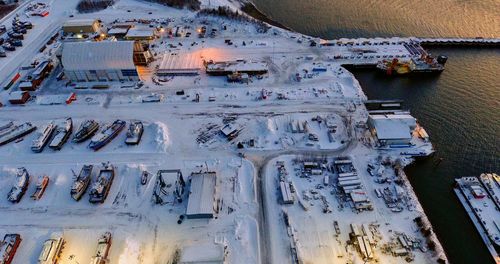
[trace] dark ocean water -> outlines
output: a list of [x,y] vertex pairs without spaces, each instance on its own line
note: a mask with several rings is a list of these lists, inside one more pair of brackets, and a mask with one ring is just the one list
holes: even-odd
[[[429,51],[434,55],[444,54],[449,57],[445,71],[440,75],[426,75],[389,78],[370,69],[354,72],[369,99],[403,99],[412,113],[427,130],[437,151],[434,157],[418,162],[406,169],[413,186],[443,245],[451,263],[477,264],[494,262],[452,190],[453,178],[464,176],[477,175],[483,172],[500,172],[500,48],[437,48]],[[467,1],[455,0],[387,1],[277,0],[253,0],[258,9],[274,20],[296,31],[328,39],[345,37],[406,36],[445,37],[500,37],[500,0]],[[439,158],[443,158],[442,162],[436,165]]]

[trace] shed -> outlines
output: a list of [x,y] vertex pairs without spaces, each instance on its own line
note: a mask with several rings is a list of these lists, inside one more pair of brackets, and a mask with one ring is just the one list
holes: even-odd
[[213,218],[214,214],[215,187],[216,185],[216,172],[205,172],[203,173],[192,173],[190,183],[191,181],[190,189],[188,197],[188,203],[186,211],[186,216],[188,219],[205,218]]
[[92,33],[96,33],[100,31],[100,24],[98,20],[96,19],[72,19],[74,20],[69,20],[64,23],[62,28],[64,33],[67,34],[78,34],[85,33],[89,34]]
[[16,91],[15,92],[11,92],[9,96],[9,102],[12,104],[25,104],[31,97],[28,91]]
[[100,42],[76,42],[64,43],[62,55],[62,63],[66,76],[73,81],[118,81],[124,80],[135,81],[139,80],[138,73],[133,60],[133,55],[134,41],[102,41]]

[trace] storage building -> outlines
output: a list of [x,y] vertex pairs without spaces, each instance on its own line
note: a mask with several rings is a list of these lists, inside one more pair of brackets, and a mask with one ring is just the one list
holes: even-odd
[[64,44],[62,55],[62,64],[64,68],[65,75],[72,81],[78,82],[89,81],[139,81],[139,75],[133,61],[133,53],[134,41],[103,41],[101,42],[73,42]]
[[24,104],[29,100],[31,96],[30,96],[29,92],[25,91],[14,91],[16,92],[11,92],[9,96],[9,102],[12,104]]
[[215,196],[216,176],[216,172],[206,172],[204,173],[191,173],[191,182],[190,189],[188,197],[188,203],[186,211],[186,216],[188,219],[205,218],[214,218],[214,204]]
[[412,135],[413,130],[416,128],[416,119],[408,114],[375,114],[369,115],[368,122],[370,130],[377,140],[381,146],[409,145],[411,143]]
[[100,32],[100,24],[98,20],[96,19],[73,19],[75,20],[70,20],[64,23],[62,28],[64,33],[67,34],[90,34]]

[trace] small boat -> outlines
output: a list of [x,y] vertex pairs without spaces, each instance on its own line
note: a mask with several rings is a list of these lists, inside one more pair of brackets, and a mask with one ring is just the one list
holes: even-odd
[[79,201],[87,189],[91,180],[92,176],[93,165],[84,165],[80,171],[79,175],[78,175],[73,183],[71,190],[71,195],[74,200]]
[[60,150],[65,143],[66,143],[72,132],[73,126],[72,120],[71,118],[67,118],[62,124],[58,125],[56,130],[55,135],[51,142],[50,141],[49,147],[55,150]]
[[62,236],[60,235],[54,235],[49,239],[48,239],[44,242],[43,247],[38,259],[38,264],[55,264],[59,261],[62,249],[63,249],[64,244],[64,240]]
[[149,173],[147,171],[143,171],[141,175],[141,184],[144,185],[146,184],[148,179],[148,175]]
[[139,144],[140,140],[141,140],[144,129],[143,123],[140,121],[133,121],[131,122],[130,122],[128,130],[126,136],[125,143],[128,145],[135,145]]
[[6,234],[3,239],[0,243],[0,263],[4,264],[8,264],[12,263],[13,259],[22,240],[20,235],[18,234]]
[[26,191],[29,184],[29,175],[27,171],[24,167],[20,167],[22,168],[18,168],[18,169],[16,177],[16,184],[13,186],[8,195],[8,200],[13,203],[15,203],[19,202]]
[[111,187],[114,177],[115,171],[113,165],[106,163],[108,164],[103,164],[103,168],[99,172],[99,174],[96,181],[92,187],[90,191],[90,195],[89,202],[92,203],[103,203],[107,197]]
[[40,200],[44,193],[49,182],[49,177],[47,176],[42,176],[44,177],[39,177],[36,185],[36,189],[34,193],[30,197],[34,200]]
[[33,140],[31,147],[31,150],[36,153],[38,153],[42,152],[44,148],[47,144],[52,136],[54,132],[56,127],[54,123],[55,122],[51,122],[45,126],[39,135],[37,139]]
[[80,126],[76,132],[72,140],[75,143],[79,143],[84,141],[90,138],[97,132],[99,128],[99,123],[94,120],[85,120]]
[[20,125],[17,125],[10,129],[8,129],[8,132],[4,134],[0,138],[0,146],[3,145],[7,144],[13,141],[15,141],[36,130],[37,127],[33,125],[29,122],[27,122]]
[[102,129],[102,131],[97,134],[93,137],[92,138],[90,143],[89,144],[89,148],[94,149],[92,150],[96,151],[103,147],[113,140],[123,129],[125,126],[126,122],[122,120],[115,120],[113,123],[109,124]]
[[108,263],[107,260],[109,253],[109,252],[111,245],[111,232],[107,232],[104,234],[99,238],[95,256],[93,256],[91,260],[91,264],[104,264]]

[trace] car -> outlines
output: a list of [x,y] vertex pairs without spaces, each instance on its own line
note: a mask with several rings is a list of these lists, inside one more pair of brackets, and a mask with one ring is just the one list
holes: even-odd
[[31,22],[27,21],[26,21],[22,23],[25,28],[27,29],[31,29],[33,28],[33,24]]
[[4,49],[0,47],[0,57],[6,57],[7,56],[5,50]]
[[0,45],[2,45],[5,41],[5,39],[1,37],[0,38]]
[[21,40],[13,40],[9,43],[12,45],[16,47],[22,47],[23,45]]
[[27,30],[25,28],[21,27],[13,27],[13,31],[16,33],[25,34],[27,33]]
[[15,51],[16,48],[12,45],[9,43],[4,43],[2,46],[5,50],[10,51]]

